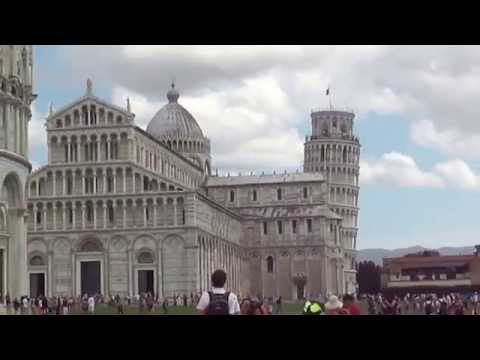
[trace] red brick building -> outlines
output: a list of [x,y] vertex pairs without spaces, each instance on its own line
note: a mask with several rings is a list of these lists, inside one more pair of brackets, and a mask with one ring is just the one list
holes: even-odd
[[444,256],[427,254],[421,254],[409,255],[401,257],[383,259],[382,282],[382,290],[388,292],[433,292],[456,291],[468,291],[480,289],[480,259],[478,247],[476,253],[469,255]]

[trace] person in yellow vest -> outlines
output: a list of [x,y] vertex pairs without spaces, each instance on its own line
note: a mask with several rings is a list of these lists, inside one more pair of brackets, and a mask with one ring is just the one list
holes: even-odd
[[303,313],[305,315],[321,315],[323,314],[323,310],[319,302],[312,300],[314,301],[307,300],[304,306]]

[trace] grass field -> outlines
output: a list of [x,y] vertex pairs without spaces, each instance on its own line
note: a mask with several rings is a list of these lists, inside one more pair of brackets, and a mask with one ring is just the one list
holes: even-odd
[[[175,306],[168,306],[168,315],[198,315],[198,311],[194,307],[190,306],[186,307],[182,306],[173,307]],[[138,306],[124,306],[124,311],[125,315],[164,315],[162,307],[158,308],[151,312],[146,311],[140,312]],[[281,315],[298,315],[302,313],[303,304],[283,304],[283,311]],[[117,308],[106,305],[98,305],[95,310],[94,315],[117,315]],[[76,311],[73,315],[83,315],[84,313],[80,311]]]

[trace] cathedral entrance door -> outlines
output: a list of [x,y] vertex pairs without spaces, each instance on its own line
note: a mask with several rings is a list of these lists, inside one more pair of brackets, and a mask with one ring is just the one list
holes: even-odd
[[85,293],[89,296],[101,293],[101,265],[100,261],[81,261],[81,291],[82,297]]
[[30,296],[33,297],[37,297],[41,295],[45,296],[45,274],[43,273],[31,273],[30,276]]
[[150,292],[153,296],[154,292],[154,271],[152,270],[138,270],[138,292],[139,294],[143,293],[147,293]]

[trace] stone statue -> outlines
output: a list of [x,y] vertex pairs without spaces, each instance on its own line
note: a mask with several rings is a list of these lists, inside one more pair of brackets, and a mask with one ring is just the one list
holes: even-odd
[[87,95],[92,95],[92,89],[93,85],[91,79],[87,79],[86,88],[87,86]]

